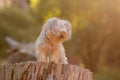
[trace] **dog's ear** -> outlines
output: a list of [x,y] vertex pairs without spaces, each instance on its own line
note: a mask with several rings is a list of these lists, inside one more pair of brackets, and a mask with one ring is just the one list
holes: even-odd
[[68,36],[67,40],[69,40],[71,37],[72,31],[72,27],[70,23],[70,22],[67,21],[66,20],[64,24],[68,34]]

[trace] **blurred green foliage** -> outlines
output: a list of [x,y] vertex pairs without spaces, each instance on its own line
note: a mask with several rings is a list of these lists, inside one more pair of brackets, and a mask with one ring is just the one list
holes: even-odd
[[120,69],[112,69],[108,67],[103,66],[105,67],[101,66],[102,67],[98,72],[94,73],[93,78],[95,80],[120,80],[120,75],[119,77],[120,73]]
[[[22,10],[15,8],[6,8],[2,10],[0,10],[0,46],[1,44],[0,48],[1,54],[1,58],[3,58],[4,59],[6,55],[6,49],[7,43],[6,45],[5,37],[9,36],[14,38],[20,41],[30,41],[34,39],[35,31],[39,29],[36,28],[38,28],[36,24],[36,20],[35,19],[31,14],[23,12]],[[32,35],[33,37],[31,37]]]

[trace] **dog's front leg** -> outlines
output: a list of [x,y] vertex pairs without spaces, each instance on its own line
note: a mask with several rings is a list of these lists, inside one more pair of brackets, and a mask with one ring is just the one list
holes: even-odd
[[46,62],[47,62],[46,56],[46,52],[42,49],[44,48],[36,47],[36,53],[37,61]]
[[59,63],[64,64],[68,64],[67,58],[65,52],[65,50],[62,44],[60,44],[59,48],[60,46],[59,50],[60,54],[60,58]]
[[61,64],[68,64],[67,58],[65,54],[66,53],[59,53],[61,54],[60,61]]
[[55,49],[50,57],[50,62],[60,63],[59,62],[60,54],[59,54],[57,49]]

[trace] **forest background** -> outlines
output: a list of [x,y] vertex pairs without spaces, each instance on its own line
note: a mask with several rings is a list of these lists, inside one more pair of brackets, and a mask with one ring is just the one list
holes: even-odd
[[6,63],[7,55],[6,51],[9,47],[10,46],[6,43],[5,38],[8,36],[20,42],[35,42],[35,41],[39,34],[42,26],[46,20],[52,17],[57,17],[68,20],[72,25],[72,39],[64,43],[65,48],[68,59],[70,64],[75,64],[89,69],[93,72],[94,76],[94,80],[120,80],[120,28],[120,0],[0,0],[0,63]]

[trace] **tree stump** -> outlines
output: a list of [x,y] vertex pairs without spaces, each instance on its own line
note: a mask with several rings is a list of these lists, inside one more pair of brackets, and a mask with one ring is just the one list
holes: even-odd
[[92,72],[91,72],[87,69],[82,68],[78,66],[72,65],[66,65],[51,63],[38,62],[26,61],[28,62],[24,62],[13,64],[2,65],[1,63],[0,68],[0,80],[93,80],[92,77]]

